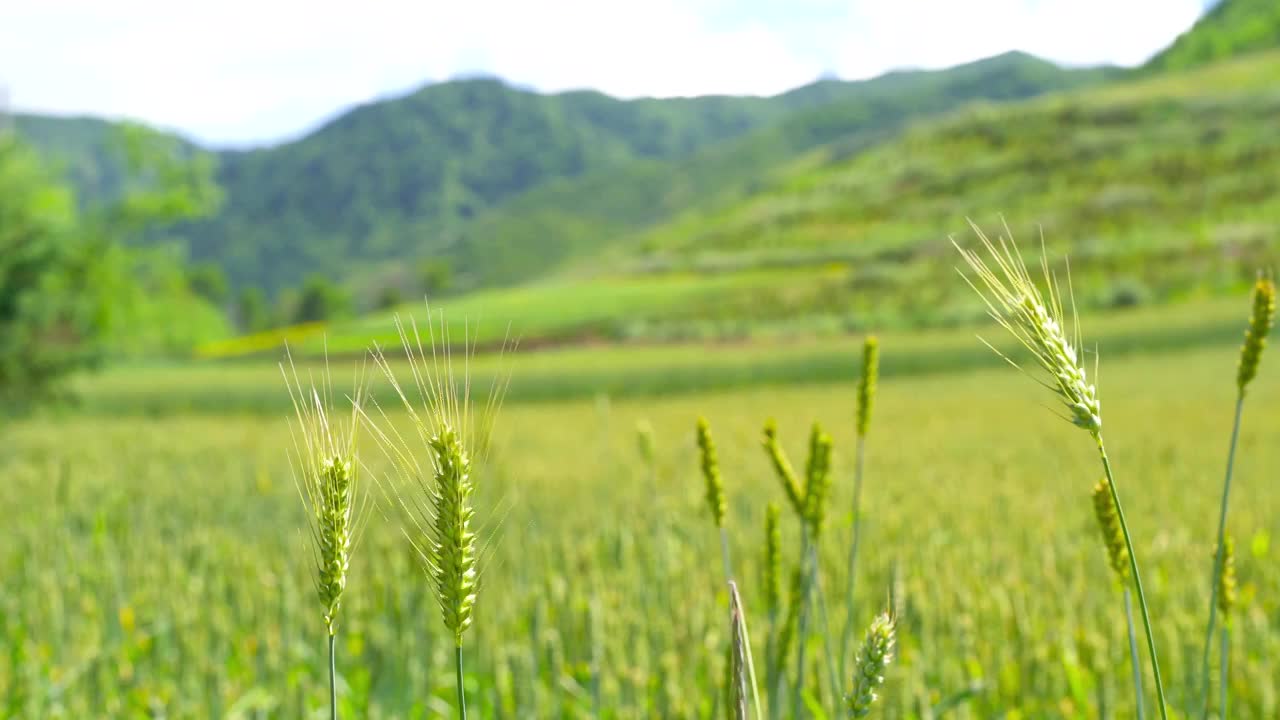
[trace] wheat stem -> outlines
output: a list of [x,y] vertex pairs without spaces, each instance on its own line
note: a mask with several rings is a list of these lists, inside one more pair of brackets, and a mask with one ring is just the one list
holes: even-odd
[[466,720],[466,706],[463,675],[463,665],[462,646],[459,641],[455,646],[455,680],[458,708],[458,712],[460,720]]
[[1224,623],[1221,632],[1220,685],[1220,703],[1219,716],[1225,720],[1228,716],[1229,644],[1229,625]]
[[863,482],[864,436],[860,434],[856,439],[855,448],[855,465],[852,531],[852,539],[848,562],[848,573],[846,593],[847,618],[842,635],[840,650],[840,674],[842,678],[845,674],[849,645],[852,639],[853,631],[855,596],[856,562],[859,549],[861,516],[860,511],[860,500]]
[[338,720],[336,678],[335,644],[336,636],[331,633],[328,638],[329,674],[330,706],[330,716],[332,720]]
[[1168,715],[1164,690],[1161,676],[1153,631],[1151,626],[1148,608],[1131,539],[1130,533],[1114,479],[1113,471],[1100,433],[1095,433],[1095,438],[1121,528],[1123,533],[1135,590],[1144,627],[1148,649],[1150,654],[1161,719],[1168,720]]
[[825,599],[822,587],[819,569],[819,562],[815,545],[811,550],[813,557],[812,562],[815,569],[814,574],[814,591],[816,595],[820,621],[822,626],[824,654],[829,677],[832,696],[839,699],[843,692],[832,651],[832,636]]
[[781,603],[781,536],[779,527],[780,509],[776,503],[770,502],[766,508],[765,537],[765,547],[763,577],[764,592],[769,622],[766,638],[766,687],[769,703],[769,717],[778,717],[777,703],[781,694],[778,649],[780,638],[779,634],[778,613]]
[[806,661],[806,650],[810,607],[813,582],[813,569],[809,561],[811,544],[810,533],[806,525],[802,532],[801,577],[802,581],[801,601],[798,624],[797,651],[797,677],[793,693],[793,717],[799,720],[802,716]]
[[1210,657],[1218,603],[1218,590],[1222,572],[1225,525],[1233,474],[1234,461],[1242,418],[1244,395],[1243,389],[1238,395],[1234,413],[1233,425],[1230,442],[1216,537],[1216,547],[1211,584],[1211,595],[1209,603],[1209,614],[1206,629],[1202,662],[1202,718],[1208,718],[1210,697]]
[[720,544],[722,561],[726,582],[732,584],[734,579],[732,574],[727,535],[726,529],[722,526],[719,528]]
[[1145,707],[1140,658],[1132,610],[1131,594],[1129,588],[1124,589],[1124,605],[1127,623],[1134,685],[1135,689],[1136,713],[1137,720],[1145,720]]

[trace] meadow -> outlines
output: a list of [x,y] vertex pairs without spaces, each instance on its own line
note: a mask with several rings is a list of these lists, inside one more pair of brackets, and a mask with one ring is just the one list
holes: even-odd
[[[786,499],[760,445],[761,427],[772,417],[790,457],[802,459],[811,423],[820,421],[834,439],[832,504],[820,554],[831,629],[837,633],[851,617],[856,638],[893,594],[898,613],[898,650],[874,712],[885,718],[1134,717],[1124,616],[1091,506],[1090,491],[1100,476],[1096,450],[1021,378],[964,331],[882,337],[882,378],[868,439],[857,593],[851,616],[842,601],[851,524],[854,412],[861,337],[699,352],[693,348],[647,348],[628,364],[617,348],[515,353],[510,398],[499,417],[474,498],[484,551],[476,621],[467,638],[466,694],[474,717],[723,717],[729,617],[718,539],[706,506],[694,428],[703,415],[715,434],[727,498],[725,526],[759,664],[769,627],[761,580],[765,506]],[[0,494],[0,630],[10,654],[0,658],[0,714],[15,717],[327,717],[328,683],[323,630],[291,467],[288,394],[274,367],[258,361],[239,365],[121,369],[83,382],[87,412],[39,416],[3,427]],[[1085,324],[1099,339],[1107,437],[1147,588],[1171,708],[1182,718],[1195,704],[1217,508],[1235,390],[1235,367],[1247,306],[1240,296],[1205,313],[1147,310]],[[453,712],[452,639],[442,626],[432,591],[386,503],[371,516],[353,556],[338,634],[339,698],[344,717],[451,717]],[[1235,538],[1240,592],[1231,635],[1231,717],[1268,718],[1280,713],[1280,576],[1270,539],[1280,534],[1280,492],[1271,469],[1280,466],[1280,377],[1265,357],[1245,410],[1229,529]],[[790,362],[801,376],[820,350],[832,369],[800,386],[783,375],[676,387],[668,392],[538,394],[537,385],[606,365],[622,380],[666,354],[668,373],[716,364]],[[821,659],[821,627],[810,625],[812,717],[840,717]],[[788,577],[799,557],[797,521],[784,514],[782,559]],[[375,443],[361,434],[360,454],[370,476],[389,469]],[[354,358],[330,361],[336,390],[349,387]],[[652,428],[652,461],[637,446],[640,423]],[[477,380],[491,374],[491,359],[476,361]]]

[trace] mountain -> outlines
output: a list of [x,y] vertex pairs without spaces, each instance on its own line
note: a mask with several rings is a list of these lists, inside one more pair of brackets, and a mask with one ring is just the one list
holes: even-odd
[[1149,70],[1164,71],[1196,67],[1227,58],[1280,46],[1280,3],[1275,0],[1221,0],[1193,26],[1147,64]]
[[[945,71],[892,73],[860,83],[824,80],[772,97],[716,97],[621,100],[588,90],[542,96],[487,77],[433,84],[406,96],[354,108],[299,140],[270,148],[216,153],[225,202],[218,216],[185,229],[193,259],[218,262],[235,282],[279,291],[318,271],[339,280],[376,284],[381,267],[428,255],[447,258],[460,278],[477,284],[523,280],[552,269],[708,199],[743,192],[772,168],[815,146],[841,138],[867,143],[879,133],[889,134],[913,117],[949,110],[975,98],[1017,98],[1097,80],[1102,71],[1068,71],[1024,54],[1013,53]],[[110,151],[108,123],[99,120],[21,116],[18,131],[65,161],[72,177],[90,199],[108,196],[119,183],[120,167]]]
[[973,237],[964,219],[971,216],[993,231],[1004,222],[1031,246],[1042,231],[1056,252],[1072,254],[1072,275],[1086,291],[1081,302],[1111,302],[1121,293],[1133,300],[1162,300],[1232,288],[1280,260],[1275,238],[1280,237],[1280,138],[1273,119],[1280,116],[1280,96],[1272,91],[1280,72],[1280,50],[1220,62],[1191,72],[1159,74],[1017,103],[975,105],[945,117],[915,125],[900,136],[851,155],[827,145],[772,177],[769,186],[713,209],[700,208],[650,230],[632,243],[631,265],[704,272],[835,266],[848,268],[841,290],[821,300],[827,308],[899,307],[906,314],[937,315],[955,309],[935,288],[948,287],[954,259],[946,236]]
[[[890,137],[911,122],[952,110],[977,100],[1012,100],[1097,83],[1115,74],[1109,69],[1069,71],[1023,53],[1009,53],[941,71],[899,71],[855,84],[852,96],[788,115],[772,125],[678,159],[655,162],[631,162],[578,177],[541,185],[490,212],[465,229],[449,253],[482,284],[503,284],[534,277],[582,259],[594,260],[602,250],[623,249],[640,231],[687,211],[702,211],[763,187],[776,170],[816,147],[834,143],[848,153]],[[820,83],[794,92],[812,94],[828,83]]]
[[770,122],[789,110],[808,106],[821,98],[798,95],[773,99],[724,97],[623,101],[590,91],[545,95],[514,88],[492,78],[477,78],[432,85],[404,97],[356,108],[297,141],[264,150],[222,153],[220,179],[227,195],[224,211],[214,220],[194,229],[194,256],[222,262],[237,280],[273,287],[295,283],[308,272],[342,273],[352,262],[423,255],[445,243],[461,227],[507,199],[550,179],[575,176],[637,158],[670,159]]
[[[1039,262],[1041,236],[1050,252],[1048,263],[1061,282],[1070,279],[1073,303],[1089,311],[1190,301],[1229,296],[1235,308],[1260,269],[1280,266],[1280,135],[1273,131],[1280,98],[1272,89],[1280,71],[1280,49],[1177,73],[1129,74],[1116,82],[1016,102],[971,104],[946,115],[912,123],[901,132],[852,152],[844,140],[823,145],[777,167],[758,185],[696,207],[590,254],[583,245],[570,268],[540,280],[437,300],[457,325],[453,334],[496,347],[512,334],[526,347],[606,341],[746,341],[982,322],[987,311],[955,272],[960,260],[948,237],[968,246],[977,241],[966,217],[994,236],[1007,225],[1031,264]],[[396,318],[422,312],[417,302],[331,326],[292,345],[304,353],[361,352],[373,341],[397,343]],[[1205,323],[1195,308],[1160,341],[1176,346],[1226,337],[1218,322]],[[210,358],[278,351],[281,335],[205,348]]]

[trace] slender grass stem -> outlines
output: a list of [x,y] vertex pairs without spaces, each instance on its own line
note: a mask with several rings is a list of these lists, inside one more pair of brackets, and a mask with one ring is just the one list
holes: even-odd
[[1168,712],[1153,631],[1151,626],[1148,608],[1129,529],[1116,486],[1112,469],[1101,434],[1096,432],[1094,435],[1107,478],[1110,490],[1127,548],[1134,587],[1143,621],[1148,651],[1150,655],[1161,720],[1168,720]]
[[809,612],[811,583],[812,577],[810,573],[809,558],[810,538],[807,526],[802,532],[801,575],[802,579],[801,604],[798,625],[797,650],[797,665],[796,682],[793,691],[793,719],[798,720],[804,717],[803,712],[804,707],[803,698],[805,678],[806,658],[806,643],[808,631],[808,616]]
[[1244,397],[1243,391],[1238,394],[1235,410],[1222,496],[1220,506],[1219,521],[1216,536],[1216,549],[1210,589],[1209,611],[1204,643],[1201,678],[1202,686],[1202,718],[1208,718],[1210,697],[1210,659],[1213,635],[1216,623],[1217,596],[1223,564],[1225,525],[1229,501],[1229,496],[1233,474],[1233,468],[1242,416]]
[[1110,717],[1107,696],[1105,679],[1097,672],[1097,682],[1096,691],[1098,710],[1098,716],[1100,720],[1106,720]]
[[1229,667],[1229,628],[1225,623],[1221,630],[1220,681],[1220,702],[1219,717],[1224,720],[1228,717]]
[[769,624],[766,639],[766,682],[768,697],[768,717],[773,718],[778,717],[778,698],[781,692],[779,665],[779,661],[775,656],[777,652],[778,620],[778,614],[776,610],[771,608],[768,615]]
[[727,533],[724,527],[720,527],[719,531],[722,560],[725,577],[727,583],[732,583],[734,579],[732,574],[729,551],[729,546],[727,537]]
[[854,611],[855,601],[856,563],[859,549],[861,517],[860,508],[860,500],[863,480],[864,436],[860,434],[856,437],[852,533],[852,539],[848,562],[848,570],[846,586],[846,621],[842,634],[839,654],[840,660],[840,677],[845,677],[850,643],[853,636],[853,628],[856,615]]
[[331,633],[328,638],[329,674],[330,706],[330,716],[332,720],[338,720],[336,681],[336,670],[335,645],[336,635]]
[[466,706],[463,673],[463,662],[462,647],[460,643],[455,646],[455,676],[458,711],[458,716],[460,720],[466,720]]
[[814,569],[814,589],[817,599],[820,620],[822,627],[824,651],[829,678],[828,679],[833,697],[837,703],[844,692],[840,682],[841,675],[837,674],[837,669],[832,650],[832,637],[826,604],[821,582],[816,546],[811,548],[812,562]]
[[1145,720],[1145,707],[1140,658],[1132,610],[1131,593],[1129,589],[1125,587],[1124,594],[1124,603],[1131,657],[1136,706],[1136,717],[1140,720]]

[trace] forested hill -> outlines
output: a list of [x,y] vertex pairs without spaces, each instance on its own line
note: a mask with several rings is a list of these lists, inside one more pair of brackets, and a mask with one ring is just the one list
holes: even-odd
[[1229,58],[1280,46],[1280,3],[1275,0],[1220,0],[1195,26],[1179,37],[1166,49],[1153,58],[1146,66],[1153,71],[1184,69],[1204,65]]
[[[866,143],[914,118],[952,109],[974,99],[1013,99],[1098,80],[1103,71],[1068,71],[1022,53],[1013,53],[943,71],[891,73],[865,82],[823,80],[774,97],[714,97],[620,100],[589,90],[543,96],[487,77],[433,84],[409,95],[354,108],[297,141],[263,149],[216,153],[225,202],[217,216],[187,229],[193,259],[217,262],[236,284],[280,290],[318,271],[338,281],[376,278],[380,261],[447,257],[457,278],[483,283],[528,279],[710,198],[731,193],[816,145],[844,139]],[[109,144],[111,123],[89,118],[51,118],[18,116],[18,131],[61,161],[89,200],[110,195],[121,174],[119,160]]]
[[572,179],[544,184],[483,216],[465,230],[461,241],[448,253],[485,285],[510,283],[588,259],[594,262],[604,253],[629,253],[634,237],[683,214],[712,212],[716,206],[751,194],[772,183],[773,177],[814,149],[824,147],[841,154],[854,153],[892,137],[909,124],[952,111],[973,102],[1015,100],[1102,81],[1117,73],[1112,69],[1068,70],[1022,53],[1009,53],[940,71],[891,73],[856,85],[857,91],[851,98],[792,113],[769,126],[678,159],[660,162],[631,162]]

